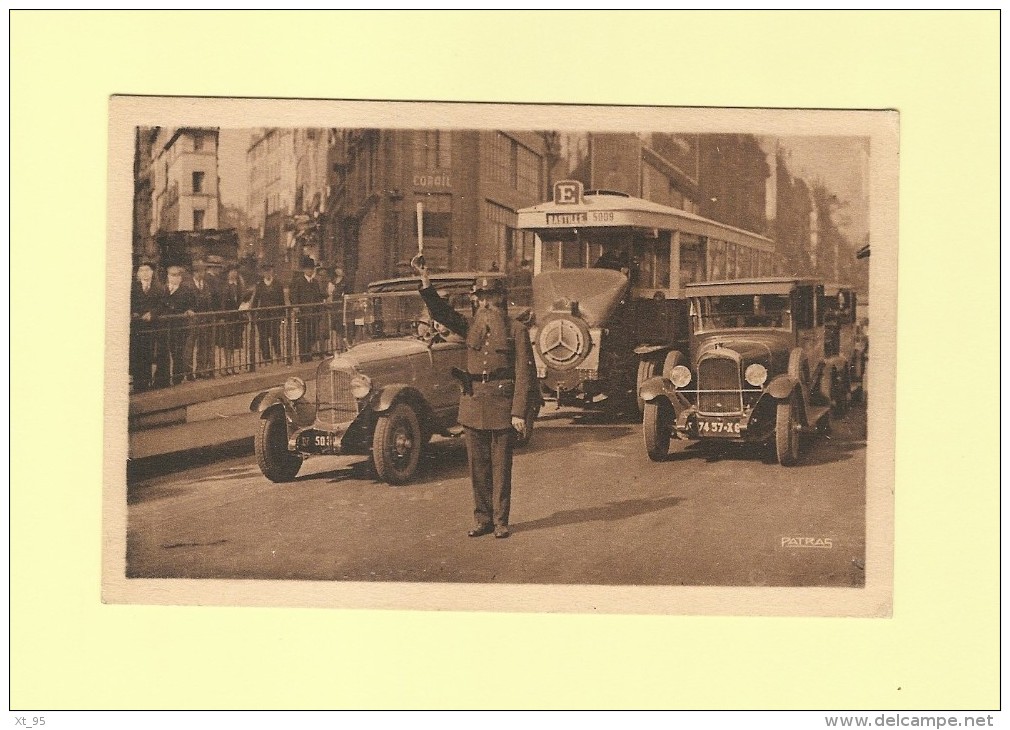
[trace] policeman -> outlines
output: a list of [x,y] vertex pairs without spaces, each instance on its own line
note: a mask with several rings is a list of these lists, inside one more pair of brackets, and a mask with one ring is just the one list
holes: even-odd
[[458,421],[464,428],[473,490],[475,525],[468,533],[471,538],[493,533],[497,539],[510,536],[509,525],[513,439],[525,426],[524,418],[534,383],[533,356],[528,334],[525,326],[508,317],[504,281],[499,277],[479,277],[474,286],[477,308],[470,323],[451,307],[431,285],[427,269],[420,256],[410,262],[421,277],[421,295],[432,317],[466,340],[466,370],[454,372],[462,384]]

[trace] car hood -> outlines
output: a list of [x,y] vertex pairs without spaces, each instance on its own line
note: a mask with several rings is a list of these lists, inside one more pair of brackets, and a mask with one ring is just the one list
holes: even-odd
[[790,350],[787,334],[725,331],[699,336],[696,342],[696,357],[698,361],[709,355],[717,353],[721,350],[736,353],[744,366],[754,363],[760,363],[774,373],[777,369],[774,365],[784,358],[787,362]]
[[607,269],[565,269],[540,273],[533,279],[533,310],[539,320],[552,312],[570,312],[573,304],[578,303],[578,311],[589,326],[599,326],[606,322],[628,290],[628,278],[620,272]]
[[356,368],[380,361],[405,358],[415,355],[428,353],[428,346],[414,338],[394,338],[383,340],[377,340],[360,343],[352,347],[347,351],[336,356],[330,361],[330,368],[336,370],[345,368],[349,364]]

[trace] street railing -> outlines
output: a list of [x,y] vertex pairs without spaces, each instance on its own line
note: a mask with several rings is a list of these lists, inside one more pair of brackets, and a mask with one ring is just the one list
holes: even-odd
[[284,306],[160,316],[148,322],[136,317],[131,323],[130,340],[130,365],[131,387],[134,392],[177,385],[186,381],[252,372],[267,364],[306,362],[332,354],[342,349],[342,303],[321,303],[308,305]]

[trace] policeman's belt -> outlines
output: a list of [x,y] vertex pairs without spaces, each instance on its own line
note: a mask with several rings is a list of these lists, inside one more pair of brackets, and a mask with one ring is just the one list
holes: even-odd
[[486,383],[494,381],[511,381],[515,379],[514,371],[508,368],[499,368],[488,373],[470,373],[454,367],[451,371],[452,376],[458,380],[461,384],[463,389],[463,393],[467,395],[472,395],[472,389],[473,383]]

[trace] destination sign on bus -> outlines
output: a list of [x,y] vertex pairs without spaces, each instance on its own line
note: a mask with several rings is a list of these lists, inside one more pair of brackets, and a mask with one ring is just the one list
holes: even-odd
[[574,225],[588,223],[615,223],[615,213],[612,211],[590,211],[588,212],[562,213],[546,213],[546,225]]
[[546,213],[547,225],[570,225],[588,222],[588,212],[577,212],[575,213]]

